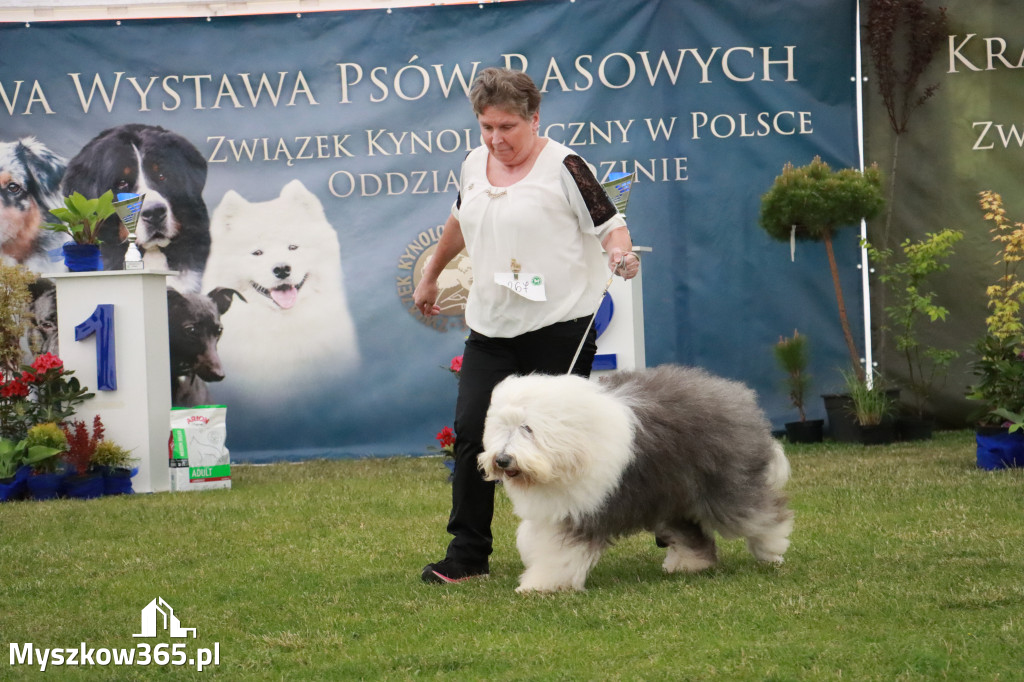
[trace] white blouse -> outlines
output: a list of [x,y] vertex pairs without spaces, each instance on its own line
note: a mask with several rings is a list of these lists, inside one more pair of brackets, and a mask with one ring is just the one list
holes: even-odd
[[[459,221],[474,275],[465,312],[468,327],[488,337],[509,338],[559,322],[592,315],[597,308],[610,273],[601,243],[610,231],[627,225],[583,161],[570,148],[549,139],[526,177],[508,187],[490,186],[486,173],[488,150],[484,145],[472,150],[462,165],[459,194],[451,213]],[[513,258],[521,268],[521,277],[537,273],[543,278],[546,301],[532,301],[495,282],[495,274],[511,272]],[[576,172],[575,177],[566,164],[566,156]]]

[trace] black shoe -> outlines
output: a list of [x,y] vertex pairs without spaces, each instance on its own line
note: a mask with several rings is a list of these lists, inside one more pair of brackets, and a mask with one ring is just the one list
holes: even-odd
[[427,583],[444,584],[458,583],[474,577],[485,577],[490,573],[486,562],[479,564],[465,564],[450,558],[445,558],[444,560],[426,565],[422,572],[422,580]]

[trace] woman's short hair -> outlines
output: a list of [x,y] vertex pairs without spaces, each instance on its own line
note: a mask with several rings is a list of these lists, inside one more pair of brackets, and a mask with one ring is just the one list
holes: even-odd
[[542,95],[532,80],[525,72],[501,68],[490,67],[480,72],[473,83],[469,97],[475,115],[479,116],[486,107],[494,107],[520,116],[526,120],[539,110]]

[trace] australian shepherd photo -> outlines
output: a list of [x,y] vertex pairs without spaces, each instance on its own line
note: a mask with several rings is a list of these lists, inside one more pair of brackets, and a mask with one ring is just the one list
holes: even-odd
[[43,224],[54,220],[48,209],[64,206],[59,186],[65,170],[65,161],[32,136],[12,142],[0,142],[0,256],[7,264],[21,264],[35,272],[59,271],[61,258],[59,247],[70,238],[66,235],[42,229]]
[[668,365],[647,370],[617,372],[597,382],[574,376],[531,375],[506,379],[495,388],[486,419],[483,451],[477,460],[487,479],[501,481],[521,521],[516,542],[525,567],[517,592],[582,590],[590,570],[615,538],[642,531],[652,532],[668,551],[662,567],[667,572],[698,572],[717,564],[716,537],[745,538],[748,549],[761,562],[782,563],[793,526],[793,514],[782,491],[791,467],[751,389],[740,383],[720,378],[699,369]]

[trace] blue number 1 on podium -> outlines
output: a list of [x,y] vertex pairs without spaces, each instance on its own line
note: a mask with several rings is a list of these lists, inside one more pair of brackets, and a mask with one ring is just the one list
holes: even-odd
[[97,367],[97,390],[112,391],[117,389],[114,330],[114,304],[99,304],[95,309],[90,317],[75,327],[75,340],[80,341],[95,334],[97,338],[96,345]]

